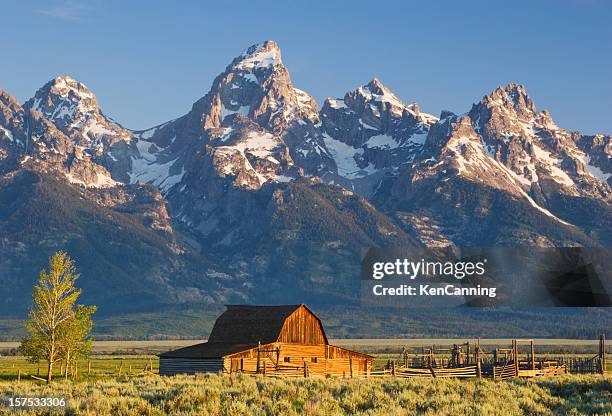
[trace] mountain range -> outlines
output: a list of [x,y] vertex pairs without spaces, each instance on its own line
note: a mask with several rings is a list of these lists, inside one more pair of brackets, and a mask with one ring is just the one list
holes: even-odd
[[321,307],[358,303],[361,256],[368,247],[409,246],[612,246],[612,136],[590,135],[558,128],[548,110],[539,111],[521,84],[498,87],[459,115],[445,110],[438,117],[421,111],[417,103],[406,104],[376,78],[339,98],[327,98],[320,107],[308,93],[295,87],[274,40],[252,46],[235,58],[213,82],[209,92],[194,103],[187,114],[146,130],[132,131],[103,113],[93,92],[69,76],[54,77],[23,104],[0,88],[0,281],[0,314],[22,315],[37,274],[50,254],[63,248],[77,259],[85,299],[109,314],[153,310],[166,306],[253,302],[265,303],[310,303]]

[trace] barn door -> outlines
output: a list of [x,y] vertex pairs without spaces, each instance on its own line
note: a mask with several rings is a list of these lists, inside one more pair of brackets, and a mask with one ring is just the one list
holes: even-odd
[[231,361],[230,369],[230,373],[232,373],[240,371],[240,358],[232,358]]

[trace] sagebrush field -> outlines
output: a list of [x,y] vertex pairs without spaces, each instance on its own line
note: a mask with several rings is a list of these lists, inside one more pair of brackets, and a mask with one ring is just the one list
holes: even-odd
[[67,397],[68,408],[49,413],[46,409],[31,410],[20,414],[129,415],[300,415],[410,415],[414,414],[429,415],[599,415],[612,414],[612,385],[610,377],[594,376],[567,376],[544,379],[508,381],[439,379],[428,380],[404,379],[345,379],[317,378],[288,380],[236,375],[232,376],[208,375],[167,377],[152,376],[131,378],[123,377],[78,383],[59,381],[50,386],[25,381],[18,385],[13,382],[0,382],[0,414],[7,415],[15,413],[7,405],[10,397]]

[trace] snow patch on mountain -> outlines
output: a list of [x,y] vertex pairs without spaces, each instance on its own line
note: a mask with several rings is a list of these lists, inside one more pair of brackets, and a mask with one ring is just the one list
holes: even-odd
[[228,116],[235,114],[240,114],[244,116],[248,116],[250,110],[250,106],[246,105],[247,106],[240,106],[235,110],[228,109],[223,103],[221,106],[221,119],[222,121]]
[[246,140],[239,141],[239,142],[232,146],[219,147],[218,149],[233,148],[237,149],[242,153],[248,152],[259,158],[265,158],[270,157],[273,151],[282,145],[271,133],[263,132],[248,132]]
[[267,43],[254,45],[242,54],[243,59],[234,66],[235,69],[250,70],[264,68],[282,64],[282,62],[279,49],[276,46],[267,48]]
[[[256,180],[255,184],[245,179],[239,179],[236,185],[241,186],[262,186],[266,181],[285,182],[294,179],[282,173],[281,159],[284,158],[285,148],[284,143],[271,133],[259,131],[250,131],[243,135],[233,144],[214,147],[213,152],[215,163],[219,172],[225,176],[239,176],[245,171]],[[227,135],[231,132],[224,132],[223,137]]]
[[535,145],[532,148],[535,155],[538,160],[549,172],[552,178],[557,182],[563,185],[568,187],[575,186],[575,183],[569,175],[557,166],[560,162],[560,160],[552,157],[550,152],[542,149],[539,146]]
[[591,176],[605,184],[607,183],[612,174],[605,173],[598,167],[591,164],[591,160],[589,155],[584,153],[577,154],[577,156],[584,166],[586,170]]
[[379,134],[381,135],[376,135],[369,138],[367,142],[365,142],[364,146],[371,148],[394,149],[398,147],[399,143],[392,137],[388,135],[384,134]]
[[87,182],[82,179],[75,176],[69,172],[64,174],[70,183],[77,184],[83,186],[87,188],[108,188],[119,185],[122,183],[120,183],[114,180],[106,173],[96,173],[96,180],[92,182]]
[[10,141],[14,141],[14,137],[12,132],[6,128],[2,126],[0,126],[0,136],[3,136]]
[[353,148],[353,147],[333,138],[327,134],[323,135],[325,145],[335,161],[337,165],[339,175],[348,179],[356,179],[365,177],[376,172],[375,168],[372,164],[368,164],[364,169],[360,167],[357,161],[358,158],[363,155],[364,151],[362,148]]
[[132,184],[138,183],[143,184],[152,184],[158,186],[165,194],[171,187],[180,182],[185,173],[184,167],[182,165],[179,173],[172,174],[170,170],[176,170],[175,165],[179,159],[177,158],[164,162],[160,162],[160,154],[163,149],[159,149],[154,143],[143,139],[139,139],[136,143],[136,148],[139,155],[131,157],[131,169],[129,173],[129,182]]

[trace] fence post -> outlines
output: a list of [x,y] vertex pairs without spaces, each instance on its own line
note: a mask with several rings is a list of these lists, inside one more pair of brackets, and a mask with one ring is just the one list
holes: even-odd
[[606,357],[605,338],[605,334],[602,333],[600,337],[600,368],[601,375],[606,373]]
[[88,360],[88,376],[90,376],[91,372],[91,360]]
[[535,355],[534,340],[532,339],[530,340],[531,358],[531,369],[534,370],[535,370]]
[[396,376],[396,372],[395,363],[393,360],[391,363],[391,368],[392,376],[394,377]]
[[304,378],[307,378],[308,376],[308,364],[305,360],[304,362]]
[[349,356],[349,363],[350,377],[353,378],[353,365],[352,356]]
[[513,340],[513,357],[515,372],[515,377],[519,376],[518,375],[519,370],[518,355],[518,344],[517,340]]
[[477,376],[480,380],[481,376],[481,363],[479,359],[477,362]]
[[21,369],[18,369],[17,382],[19,385],[21,378]]
[[258,341],[257,354],[256,372],[257,373],[261,372],[260,371],[260,357],[261,343],[262,342]]

